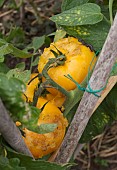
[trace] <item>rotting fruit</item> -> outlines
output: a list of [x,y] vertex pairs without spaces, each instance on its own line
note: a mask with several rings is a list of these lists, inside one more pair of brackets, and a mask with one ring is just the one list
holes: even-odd
[[[62,107],[63,104],[65,100],[65,96],[63,96],[59,95],[59,93],[55,95],[51,94],[52,93],[48,93],[44,95],[46,96],[42,97],[42,96],[38,98],[37,104],[36,107],[40,108],[41,106],[42,105],[46,103],[48,101],[52,101],[50,102],[54,104],[58,107]],[[25,95],[24,97],[25,101],[27,99],[28,102],[32,102],[33,100],[35,90],[37,90],[39,81],[38,78],[39,77],[36,77],[38,74],[39,73],[32,73],[30,77],[29,83],[30,81],[30,83],[26,85],[26,90],[24,94]],[[35,77],[37,78],[33,79]]]
[[[40,57],[38,68],[39,73],[42,73],[42,71],[44,68],[44,67],[50,58],[55,58],[55,56],[53,52],[54,51],[59,54],[59,50],[65,57],[65,61],[63,65],[56,66],[56,65],[50,68],[48,71],[49,76],[58,84],[62,87],[69,91],[75,89],[76,87],[76,86],[72,81],[65,77],[66,74],[66,77],[69,73],[78,83],[81,83],[85,78],[88,72],[89,68],[93,67],[96,60],[95,53],[92,51],[91,51],[89,47],[87,47],[80,42],[79,42],[77,38],[71,37],[67,37],[69,38],[64,38],[57,41],[58,42],[51,43],[49,48],[45,48],[43,53]],[[59,92],[55,89],[53,88],[48,88],[48,91],[55,95]]]
[[[24,99],[27,99],[29,101],[27,102],[32,102],[33,100],[34,93],[35,91],[38,87],[39,80],[38,77],[36,77],[38,75],[38,73],[32,73],[30,77],[30,79],[28,83],[30,83],[26,85],[26,90],[24,94],[24,96],[25,94]],[[33,79],[35,77],[37,78]]]
[[38,122],[38,126],[42,124],[50,123],[54,123],[57,124],[57,128],[52,132],[44,134],[39,134],[31,131],[25,128],[24,131],[25,135],[24,140],[26,144],[35,158],[40,158],[53,152],[57,150],[57,149],[60,145],[64,137],[66,128],[68,124],[67,119],[63,117],[63,115],[61,111],[54,105],[50,102],[48,102],[45,106],[39,117]]

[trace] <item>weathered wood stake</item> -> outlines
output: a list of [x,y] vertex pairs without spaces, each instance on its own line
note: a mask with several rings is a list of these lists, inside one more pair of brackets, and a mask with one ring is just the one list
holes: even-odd
[[0,97],[0,132],[4,138],[14,150],[18,151],[17,152],[25,154],[31,157],[33,157],[31,153],[27,147],[23,139],[20,131],[16,126],[12,119],[11,120],[10,116],[7,111],[3,104],[2,100],[1,99]]
[[[74,152],[79,140],[81,137],[89,120],[92,115],[92,112],[95,107],[96,103],[97,103],[98,97],[90,93],[85,92],[77,110],[75,115],[67,132],[63,142],[54,161],[61,164],[68,163],[71,158]],[[98,60],[92,75],[89,82],[90,86],[93,90],[97,90],[102,88],[105,87],[106,84],[113,66],[117,58],[117,13],[116,15],[113,24],[110,29],[109,33],[106,40],[101,52]],[[97,94],[100,95],[101,95],[101,91]]]

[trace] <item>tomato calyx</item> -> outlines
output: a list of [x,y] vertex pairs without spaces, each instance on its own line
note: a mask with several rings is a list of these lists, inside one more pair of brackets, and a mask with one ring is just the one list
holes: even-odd
[[68,94],[70,93],[58,84],[52,79],[51,78],[48,73],[48,71],[52,66],[53,68],[53,64],[61,65],[62,64],[66,61],[64,61],[64,56],[60,56],[57,58],[50,58],[44,67],[42,71],[42,75],[46,80],[47,84],[51,85],[54,89],[55,88],[61,92],[66,96],[70,95]]

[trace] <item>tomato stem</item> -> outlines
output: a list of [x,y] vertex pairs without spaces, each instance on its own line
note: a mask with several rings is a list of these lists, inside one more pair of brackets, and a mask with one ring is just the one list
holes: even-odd
[[59,65],[63,65],[65,61],[65,58],[64,57],[66,56],[62,55],[57,58],[53,58],[49,59],[49,60],[45,66],[42,72],[42,74],[46,79],[48,83],[48,84],[52,85],[53,88],[55,88],[61,92],[66,96],[69,96],[69,92],[62,87],[53,80],[52,80],[48,74],[48,70],[52,67],[54,66],[51,64],[55,64],[55,67]]
[[109,10],[110,18],[111,26],[113,23],[113,15],[112,11],[113,1],[115,0],[109,0]]
[[48,83],[46,82],[42,83],[39,83],[39,87],[37,91],[36,90],[33,97],[33,101],[32,105],[35,106],[37,105],[38,98],[39,98],[45,89],[45,85]]

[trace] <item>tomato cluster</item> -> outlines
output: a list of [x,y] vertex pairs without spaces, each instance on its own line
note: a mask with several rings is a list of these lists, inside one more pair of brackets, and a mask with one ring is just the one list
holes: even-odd
[[[96,61],[95,52],[91,51],[89,47],[87,47],[80,42],[76,38],[72,37],[67,37],[69,38],[64,38],[57,41],[58,42],[51,43],[49,48],[45,48],[43,53],[40,57],[38,68],[39,73],[34,73],[30,76],[32,80],[36,75],[41,74],[42,74],[42,82],[39,82],[39,81],[38,77],[36,78],[27,85],[27,88],[25,92],[25,96],[27,96],[28,102],[33,102],[35,90],[36,92],[39,86],[39,83],[42,84],[46,82],[47,80],[47,85],[46,90],[49,92],[44,96],[39,96],[38,101],[37,99],[36,107],[40,109],[43,108],[41,113],[38,119],[37,125],[39,126],[42,124],[50,124],[55,123],[57,124],[57,128],[52,132],[47,133],[43,134],[39,134],[31,131],[25,128],[24,130],[25,136],[24,138],[25,142],[29,148],[35,158],[40,158],[45,155],[49,154],[55,151],[60,145],[63,139],[65,134],[66,128],[68,125],[67,119],[64,117],[62,112],[60,109],[63,105],[66,99],[65,95],[61,93],[57,87],[52,87],[52,85],[47,77],[44,77],[44,71],[48,74],[49,78],[53,81],[59,86],[63,88],[64,90],[69,91],[73,90],[77,87],[76,86],[73,82],[66,77],[68,74],[73,77],[73,78],[76,82],[80,83],[84,80],[87,75],[89,67],[91,68],[94,64]],[[55,59],[53,63],[49,63],[51,64],[46,68],[47,65],[51,59]],[[47,87],[50,85],[50,88]],[[90,63],[92,63],[91,67]]]

